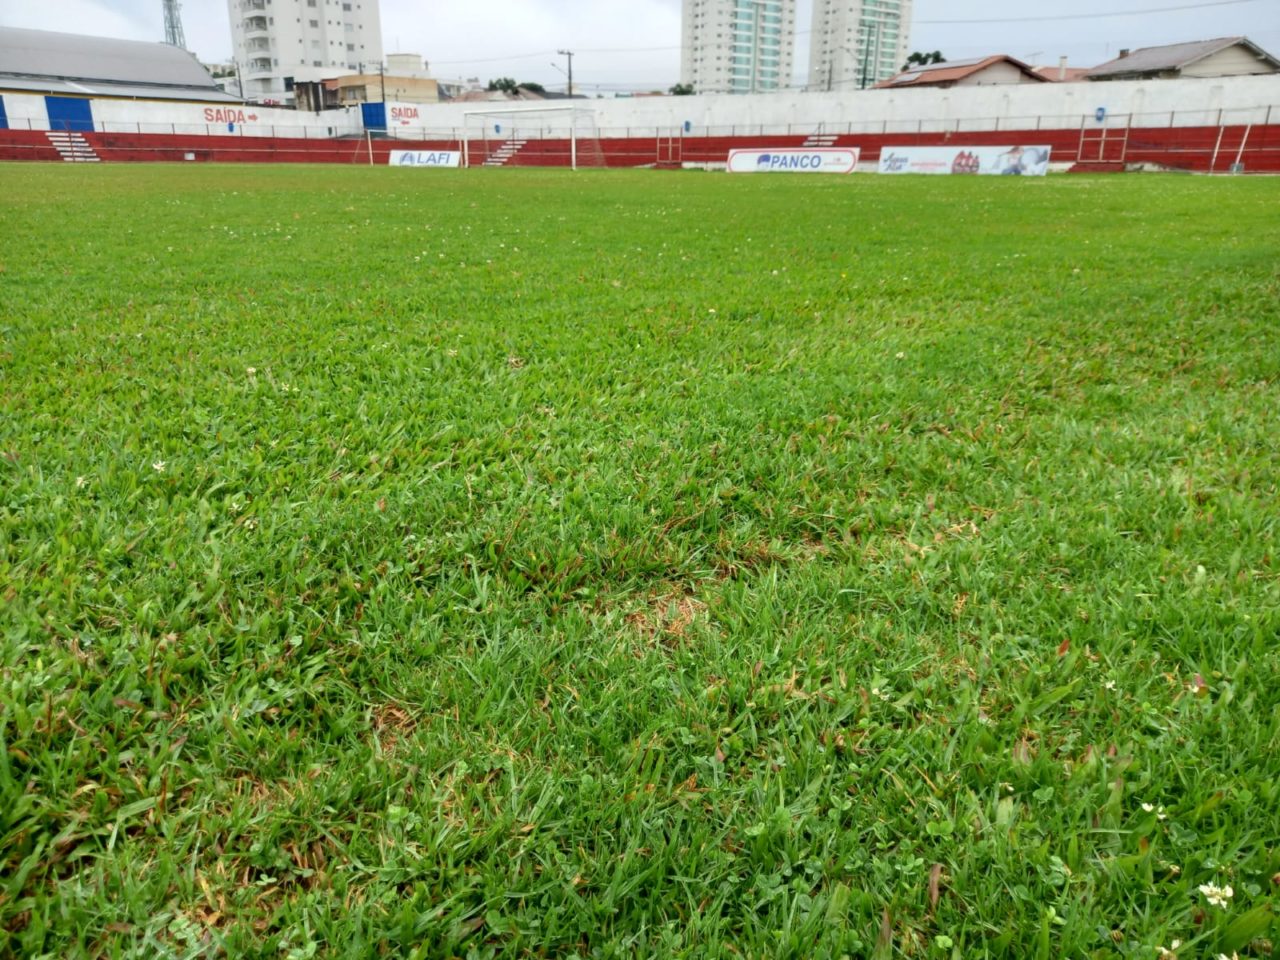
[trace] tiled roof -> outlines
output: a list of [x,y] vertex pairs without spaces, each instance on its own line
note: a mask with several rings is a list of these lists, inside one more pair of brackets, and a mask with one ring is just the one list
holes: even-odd
[[876,86],[893,89],[914,86],[934,86],[959,81],[1001,62],[1007,62],[1017,67],[1026,75],[1038,81],[1043,81],[1047,79],[1025,63],[1006,55],[995,55],[985,58],[946,62],[914,67]]

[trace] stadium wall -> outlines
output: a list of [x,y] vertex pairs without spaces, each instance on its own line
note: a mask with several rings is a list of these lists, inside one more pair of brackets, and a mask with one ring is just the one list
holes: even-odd
[[[1109,119],[1133,117],[1133,126],[1212,126],[1224,122],[1254,124],[1280,123],[1280,75],[1269,76],[1155,81],[1056,83],[967,87],[733,96],[648,97],[577,102],[593,110],[595,127],[605,136],[631,128],[682,130],[687,122],[691,130],[714,135],[732,135],[759,128],[774,132],[901,133],[1077,127],[1096,118],[1101,107]],[[466,116],[479,110],[508,110],[503,104],[433,104],[422,108],[422,123],[407,130],[444,131],[482,126],[484,119]],[[550,129],[568,130],[569,114],[543,114],[538,123]],[[510,112],[537,109],[536,105],[518,104]]]
[[[386,111],[397,120],[374,133],[374,162],[383,164],[392,147],[428,150],[457,149],[466,138],[473,164],[489,159],[513,166],[556,166],[569,164],[568,126],[577,123],[580,162],[588,166],[722,164],[731,148],[823,145],[861,148],[864,163],[874,163],[885,146],[1049,144],[1057,162],[1154,163],[1190,170],[1224,172],[1239,156],[1249,171],[1280,172],[1280,76],[1194,80],[1027,85],[796,95],[669,97],[576,101],[579,111],[541,111],[527,104],[441,104]],[[278,109],[185,103],[92,99],[93,129],[80,135],[99,160],[369,163],[360,110],[314,114]],[[0,132],[0,159],[70,159],[45,137],[49,124],[44,97],[4,93],[9,130]],[[478,110],[502,111],[496,116],[476,116]]]
[[[96,133],[137,133],[212,136],[230,135],[314,139],[363,135],[363,127],[359,107],[316,113],[246,105],[97,98],[88,98]],[[50,122],[45,96],[0,91],[12,129],[47,131],[57,127]]]

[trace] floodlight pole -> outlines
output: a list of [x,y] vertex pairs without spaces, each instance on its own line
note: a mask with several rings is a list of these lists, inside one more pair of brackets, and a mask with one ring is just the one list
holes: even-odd
[[568,64],[567,79],[568,77],[568,85],[567,92],[569,97],[573,97],[574,93],[573,84],[573,61],[574,53],[566,49],[561,49],[557,51],[559,55],[566,56]]

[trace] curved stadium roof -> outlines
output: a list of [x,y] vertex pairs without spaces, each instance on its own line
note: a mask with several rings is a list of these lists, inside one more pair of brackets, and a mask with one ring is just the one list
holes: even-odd
[[186,50],[164,44],[15,28],[0,27],[0,89],[69,95],[236,102],[219,89],[203,66]]

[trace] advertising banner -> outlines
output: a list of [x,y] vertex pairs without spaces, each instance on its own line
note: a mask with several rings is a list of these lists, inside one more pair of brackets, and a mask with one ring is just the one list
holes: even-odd
[[732,173],[812,173],[849,174],[856,170],[859,158],[859,150],[838,148],[769,148],[746,150],[730,150],[727,170]]
[[389,165],[407,167],[452,168],[460,168],[462,163],[462,153],[458,151],[418,151],[396,150],[389,153]]
[[1047,174],[1051,150],[1050,146],[1015,146],[985,147],[965,146],[961,147],[885,147],[881,154],[879,172],[887,174],[929,174],[1010,175],[1041,176]]

